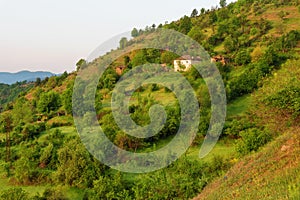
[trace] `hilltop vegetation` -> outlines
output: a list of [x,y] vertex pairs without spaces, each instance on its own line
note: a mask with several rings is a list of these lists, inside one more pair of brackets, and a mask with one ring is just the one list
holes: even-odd
[[[225,1],[220,2],[221,8],[194,10],[190,17],[186,16],[177,21],[162,25],[153,25],[142,30],[133,29],[132,33],[133,39],[121,38],[119,50],[136,45],[150,37],[159,28],[173,29],[191,37],[202,45],[212,57],[216,56],[223,57],[226,62],[216,62],[224,82],[228,100],[228,114],[219,146],[203,160],[198,159],[198,150],[203,141],[208,129],[211,112],[211,104],[208,89],[202,77],[193,69],[182,73],[190,83],[197,95],[201,118],[195,141],[186,154],[167,168],[151,173],[140,175],[120,173],[105,166],[89,153],[81,142],[74,126],[72,111],[81,114],[82,109],[76,101],[72,102],[73,87],[76,75],[83,69],[96,65],[100,58],[91,63],[80,60],[77,64],[77,71],[37,82],[30,90],[21,90],[17,87],[15,96],[4,98],[10,104],[0,115],[1,132],[0,137],[0,159],[1,171],[0,185],[4,185],[0,195],[0,199],[189,199],[195,197],[204,189],[198,198],[218,199],[225,198],[295,198],[299,196],[299,165],[297,157],[299,153],[299,138],[297,134],[299,129],[300,95],[299,53],[300,49],[300,13],[298,1],[271,0],[252,1],[240,0],[227,6]],[[157,84],[144,85],[135,90],[131,99],[129,110],[131,118],[139,125],[146,125],[150,123],[148,112],[151,106],[158,103],[165,106],[167,118],[164,128],[154,137],[144,139],[131,137],[122,131],[115,122],[110,105],[113,90],[118,80],[131,69],[146,63],[159,63],[171,71],[173,62],[178,56],[165,50],[144,49],[131,52],[113,62],[101,77],[97,86],[95,105],[98,122],[110,140],[123,149],[134,152],[150,152],[165,146],[176,134],[180,124],[180,107],[174,95],[169,89]],[[116,52],[112,51],[104,55],[108,57]],[[258,175],[274,173],[271,177]],[[82,93],[79,102],[86,97]],[[278,164],[278,157],[283,160]],[[33,186],[39,189],[34,191]],[[175,47],[170,45],[170,50]]]
[[34,83],[27,83],[26,81],[24,82],[18,82],[14,84],[11,85],[3,84],[0,83],[0,100],[1,110],[5,109],[7,103],[12,102],[20,95],[22,95],[22,93],[24,93],[30,90],[34,85]]

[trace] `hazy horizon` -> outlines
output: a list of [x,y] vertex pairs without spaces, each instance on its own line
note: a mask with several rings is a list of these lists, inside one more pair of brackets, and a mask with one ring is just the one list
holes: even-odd
[[[29,1],[4,0],[0,0],[0,5],[2,9],[0,13],[0,21],[2,28],[0,35],[0,52],[1,56],[0,67],[0,72],[17,72],[26,70],[31,71],[49,71],[55,73],[61,73],[65,71],[74,71],[76,62],[81,58],[85,58],[97,47],[103,42],[118,34],[125,32],[130,31],[135,27],[139,29],[144,28],[148,25],[164,23],[176,20],[185,15],[189,15],[195,7],[198,11],[203,7],[207,9],[219,4],[219,0],[205,1],[198,1],[188,0],[184,2],[177,0],[173,1],[169,0],[163,1],[155,0],[141,3],[139,0],[123,1],[98,1],[94,0],[82,1],[61,1],[55,0],[49,1],[27,0]],[[227,0],[227,3],[233,2],[235,0]]]

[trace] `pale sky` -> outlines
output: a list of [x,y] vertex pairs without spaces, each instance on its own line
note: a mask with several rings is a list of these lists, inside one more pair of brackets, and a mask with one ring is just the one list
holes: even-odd
[[[203,7],[208,8],[219,4],[219,0],[106,0],[108,1],[99,0],[0,0],[0,72],[15,72],[23,70],[40,71],[49,71],[57,73],[76,70],[75,64],[81,58],[85,58],[96,48],[102,43],[114,36],[124,32],[131,31],[134,27],[143,28],[148,25],[164,23],[167,21],[171,22],[191,13],[194,8],[199,10]],[[228,3],[235,0],[227,0]]]

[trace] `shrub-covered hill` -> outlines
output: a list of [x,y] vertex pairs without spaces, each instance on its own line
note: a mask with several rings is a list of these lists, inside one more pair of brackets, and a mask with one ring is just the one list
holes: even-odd
[[299,185],[300,181],[300,175],[299,177],[300,167],[299,155],[300,153],[300,142],[299,127],[292,127],[275,140],[262,149],[257,153],[249,155],[242,159],[225,174],[207,186],[201,194],[194,199],[216,199],[242,199],[240,200],[249,199],[299,199],[300,195]]
[[[287,145],[284,141],[288,134],[298,131],[300,106],[299,61],[300,39],[299,4],[298,0],[286,1],[282,0],[252,1],[241,0],[226,6],[222,2],[222,8],[214,8],[208,10],[197,8],[190,17],[186,16],[169,24],[148,26],[143,30],[132,30],[132,40],[121,38],[119,50],[136,45],[141,41],[151,37],[157,27],[172,29],[188,35],[200,43],[212,57],[221,58],[221,62],[216,62],[225,83],[228,100],[228,115],[221,139],[211,154],[203,160],[198,159],[198,152],[207,130],[211,111],[208,90],[201,76],[192,69],[182,73],[192,85],[199,101],[201,118],[196,139],[186,154],[172,165],[162,170],[148,174],[136,175],[117,172],[105,166],[88,153],[82,144],[73,123],[72,110],[72,97],[74,81],[78,71],[47,79],[37,83],[28,92],[22,93],[7,106],[0,114],[0,162],[1,184],[0,198],[27,199],[33,198],[38,199],[189,199],[195,197],[206,187],[204,194],[209,196],[210,184],[214,184],[213,180],[224,175],[229,169],[227,180],[239,180],[243,182],[243,178],[237,179],[239,174],[231,174],[232,170],[243,176],[244,171],[243,166],[251,165],[252,159],[259,160],[256,156],[264,155],[264,162],[273,166],[269,169],[279,170],[273,158],[272,145]],[[95,108],[100,125],[110,140],[120,147],[129,151],[148,152],[162,147],[170,141],[177,132],[180,121],[180,108],[173,94],[168,89],[156,84],[142,85],[132,96],[129,110],[132,118],[138,125],[145,125],[151,122],[147,112],[153,104],[159,103],[165,106],[167,118],[164,128],[154,137],[143,139],[128,136],[115,123],[110,107],[111,93],[120,77],[136,66],[146,63],[158,63],[171,69],[174,60],[178,57],[170,52],[151,49],[145,49],[131,52],[116,60],[106,71],[98,83]],[[267,180],[266,187],[273,188],[272,183],[281,183],[280,188],[291,188],[289,193],[280,193],[292,197],[299,188],[295,172],[286,172],[289,175],[285,184],[282,177]],[[76,64],[79,71],[97,63],[96,59],[91,65],[82,60]],[[240,198],[253,197],[243,190],[238,193]],[[283,158],[295,164],[293,156]],[[250,173],[249,176],[253,183],[257,175]],[[286,151],[292,150],[297,137]],[[263,162],[258,162],[263,170],[267,170]],[[261,190],[262,195],[267,194],[270,189]],[[113,50],[105,56],[111,56],[117,51]],[[215,187],[221,191],[228,192],[222,187]],[[270,146],[262,147],[271,141]],[[258,154],[248,155],[258,151]]]
[[5,109],[7,103],[14,101],[20,94],[21,96],[23,92],[24,93],[28,91],[32,88],[34,87],[34,83],[21,82],[17,82],[17,83],[10,85],[0,83],[0,102],[1,110]]
[[299,172],[300,168],[299,158],[300,148],[300,136],[299,132],[300,128],[299,120],[300,80],[300,69],[298,61],[289,61],[264,82],[266,84],[251,96],[256,99],[251,112],[252,117],[257,119],[257,124],[264,124],[269,132],[267,136],[269,137],[273,134],[274,140],[257,152],[252,152],[253,149],[266,138],[259,134],[256,134],[257,130],[251,128],[240,133],[242,138],[236,148],[244,155],[230,170],[214,181],[207,186],[205,188],[196,199],[292,199],[299,199],[300,195],[300,188],[299,184],[300,176]]

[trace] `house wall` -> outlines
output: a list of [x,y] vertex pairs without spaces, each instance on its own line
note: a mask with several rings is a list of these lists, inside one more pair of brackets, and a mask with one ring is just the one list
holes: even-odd
[[[192,64],[192,61],[190,60],[174,60],[174,71],[187,71],[191,68]],[[179,67],[181,66],[185,66],[185,68]]]

